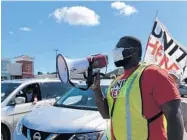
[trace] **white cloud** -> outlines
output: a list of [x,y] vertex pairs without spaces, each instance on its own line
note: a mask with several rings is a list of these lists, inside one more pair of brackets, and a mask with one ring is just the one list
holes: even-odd
[[15,34],[11,31],[8,33],[11,35]]
[[79,6],[75,6],[73,7],[64,7],[56,9],[54,12],[49,15],[49,16],[54,18],[57,21],[55,22],[61,23],[62,21],[70,24],[71,25],[78,25],[93,26],[98,25],[100,23],[99,20],[100,17],[95,13],[96,12],[92,10],[87,8],[88,7]]
[[116,2],[111,3],[111,7],[115,9],[119,10],[120,14],[127,16],[129,16],[137,12],[138,12],[136,8],[132,6],[128,5],[127,4],[123,2],[118,1]]
[[27,32],[31,31],[31,28],[27,27],[22,27],[21,26],[20,31],[24,31]]

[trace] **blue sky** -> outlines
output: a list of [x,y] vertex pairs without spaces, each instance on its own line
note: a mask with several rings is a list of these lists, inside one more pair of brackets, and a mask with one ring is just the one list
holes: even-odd
[[[108,54],[110,58],[109,61],[109,71],[115,68],[114,67],[111,55],[111,51],[121,37],[127,35],[132,35],[137,37],[142,41],[143,49],[145,49],[145,46],[153,25],[153,21],[157,10],[159,10],[158,15],[159,20],[166,26],[173,37],[186,47],[187,45],[187,2],[125,2],[125,8],[124,4],[111,6],[112,2],[62,2],[2,2],[2,52],[1,57],[12,58],[21,55],[28,55],[35,58],[35,73],[39,71],[46,72],[55,72],[55,54],[54,49],[59,49],[61,54],[70,58],[81,58],[92,54],[103,53]],[[80,23],[76,23],[77,19],[81,18],[80,15],[86,13],[87,19],[82,19]],[[56,10],[62,8],[66,7],[68,8]],[[82,6],[78,8],[75,6]],[[79,17],[75,16],[79,15]]]

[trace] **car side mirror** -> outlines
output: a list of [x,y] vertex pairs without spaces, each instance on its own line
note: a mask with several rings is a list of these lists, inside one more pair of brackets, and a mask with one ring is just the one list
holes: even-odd
[[60,98],[61,97],[56,97],[55,99],[57,102]]
[[20,92],[19,90],[19,95],[20,95],[24,94],[22,90]]
[[26,102],[26,98],[24,97],[16,97],[15,99],[15,103],[18,104],[22,104]]

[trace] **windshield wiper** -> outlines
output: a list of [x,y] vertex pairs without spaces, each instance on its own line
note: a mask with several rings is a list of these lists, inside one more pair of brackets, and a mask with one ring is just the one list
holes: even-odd
[[54,106],[59,107],[69,108],[74,109],[85,110],[89,110],[98,111],[98,109],[96,108],[85,107],[77,106],[66,105],[60,104],[54,104]]

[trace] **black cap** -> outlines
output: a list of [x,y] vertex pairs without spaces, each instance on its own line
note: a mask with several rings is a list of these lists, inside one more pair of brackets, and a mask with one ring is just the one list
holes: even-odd
[[138,54],[141,58],[142,54],[142,46],[140,40],[134,37],[130,36],[125,36],[121,38],[118,42],[116,46],[116,48],[135,48],[136,51],[138,51]]

